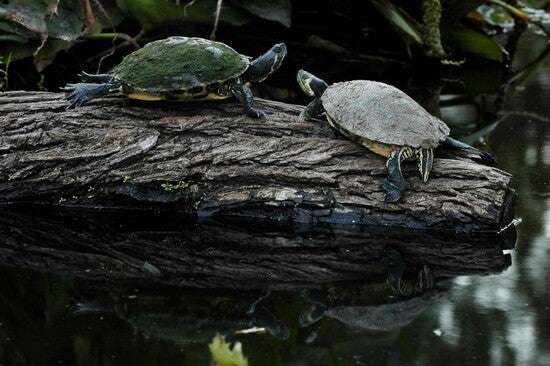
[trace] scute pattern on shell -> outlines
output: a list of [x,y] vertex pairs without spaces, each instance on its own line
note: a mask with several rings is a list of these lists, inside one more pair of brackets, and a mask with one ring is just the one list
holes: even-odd
[[433,116],[406,94],[400,90],[388,84],[373,81],[361,80],[336,83],[328,87],[321,98],[325,111],[343,128],[356,135],[375,141],[391,145],[408,146],[416,148],[420,147],[428,149],[434,148],[449,135],[449,127],[441,120]]
[[112,70],[112,75],[128,87],[138,90],[153,92],[187,89],[219,80],[226,80],[237,77],[247,69],[250,63],[247,57],[240,54],[230,47],[222,43],[199,38],[177,37],[170,37],[165,39],[152,42],[125,57],[121,63]]

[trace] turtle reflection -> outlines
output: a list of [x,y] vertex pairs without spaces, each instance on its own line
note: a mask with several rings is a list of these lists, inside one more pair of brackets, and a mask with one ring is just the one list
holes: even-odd
[[95,314],[112,315],[124,320],[136,331],[147,337],[152,337],[171,341],[180,346],[209,341],[218,333],[230,335],[237,334],[243,329],[254,327],[257,332],[266,332],[279,339],[288,339],[290,332],[290,328],[279,320],[261,301],[269,293],[245,292],[242,296],[214,296],[210,293],[198,292],[182,297],[147,295],[129,295],[117,294],[108,299],[96,300],[92,302],[77,302],[70,309],[70,313],[74,316],[83,316],[87,314]]
[[386,331],[398,329],[410,323],[444,293],[444,289],[434,287],[434,278],[427,265],[423,264],[415,277],[412,281],[405,277],[406,269],[406,264],[399,252],[392,248],[386,247],[382,261],[389,265],[385,283],[381,282],[353,287],[345,286],[330,286],[326,290],[316,289],[303,290],[301,294],[309,303],[299,316],[299,324],[303,327],[309,326],[325,317],[336,319],[346,324],[372,330]]

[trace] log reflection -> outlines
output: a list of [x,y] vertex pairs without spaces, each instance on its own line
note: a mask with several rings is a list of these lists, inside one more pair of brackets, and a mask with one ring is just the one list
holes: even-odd
[[426,264],[436,279],[448,278],[460,275],[498,273],[510,265],[510,257],[502,252],[511,245],[499,236],[478,234],[474,236],[441,232],[433,233],[421,231],[362,226],[349,227],[332,225],[312,226],[263,226],[258,222],[233,222],[229,223],[184,221],[181,217],[139,213],[64,212],[17,211],[5,211],[0,214],[0,263],[11,266],[29,268],[99,280],[126,280],[202,288],[286,288],[316,285],[329,282],[355,280],[368,281],[384,278],[388,271],[387,248],[397,251],[402,257],[408,270],[417,271]]

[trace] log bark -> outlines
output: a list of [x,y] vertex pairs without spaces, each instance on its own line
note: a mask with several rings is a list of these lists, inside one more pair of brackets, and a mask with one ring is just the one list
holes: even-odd
[[267,230],[256,223],[232,222],[228,225],[212,221],[193,223],[173,215],[167,216],[137,212],[131,215],[127,212],[116,215],[75,211],[58,212],[19,210],[3,210],[0,214],[0,264],[20,268],[29,268],[101,281],[139,281],[140,285],[160,283],[200,288],[228,288],[237,289],[309,287],[336,281],[361,280],[363,284],[374,283],[384,284],[389,267],[385,251],[388,247],[399,252],[414,277],[421,265],[427,264],[437,280],[463,275],[499,273],[511,264],[510,255],[502,252],[509,245],[494,234],[444,234],[420,230],[354,227],[333,225],[311,226],[269,225]]
[[113,97],[98,100],[77,109],[66,109],[67,104],[60,93],[10,92],[0,95],[0,204],[29,203],[61,206],[130,209],[141,208],[180,212],[202,216],[229,216],[309,223],[346,223],[476,231],[496,231],[509,224],[513,214],[513,192],[509,187],[511,176],[497,168],[481,164],[477,153],[450,151],[439,147],[430,180],[425,185],[421,181],[415,164],[404,164],[404,173],[409,187],[400,203],[385,203],[381,183],[386,176],[385,159],[342,137],[323,121],[303,122],[296,118],[303,107],[258,99],[258,104],[267,111],[267,119],[252,119],[245,116],[240,105],[235,102],[193,103],[148,103]]

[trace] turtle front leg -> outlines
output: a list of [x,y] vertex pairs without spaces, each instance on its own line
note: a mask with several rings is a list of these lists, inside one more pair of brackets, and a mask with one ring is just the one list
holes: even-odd
[[232,87],[231,90],[237,99],[242,103],[244,108],[247,115],[254,118],[260,118],[266,116],[265,112],[258,108],[256,106],[253,99],[253,94],[250,88],[245,85],[239,83],[235,83]]
[[414,155],[414,150],[409,147],[401,147],[393,150],[386,163],[388,174],[387,179],[383,182],[382,187],[386,192],[385,202],[398,202],[407,186],[401,171],[401,163],[406,159]]
[[323,112],[323,108],[321,100],[318,96],[313,101],[308,104],[304,110],[300,113],[299,118],[302,121],[310,120],[310,119],[319,115]]

